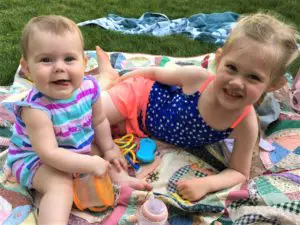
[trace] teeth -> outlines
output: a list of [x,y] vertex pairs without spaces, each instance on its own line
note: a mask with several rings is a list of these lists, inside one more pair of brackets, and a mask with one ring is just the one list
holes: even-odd
[[240,95],[238,93],[230,91],[230,90],[225,91],[227,92],[227,94],[233,97],[239,97]]
[[236,97],[237,95],[233,92],[229,92],[230,95]]

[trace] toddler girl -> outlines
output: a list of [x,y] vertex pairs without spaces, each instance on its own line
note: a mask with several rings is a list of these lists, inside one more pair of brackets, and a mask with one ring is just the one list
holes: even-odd
[[[178,193],[185,199],[192,201],[198,200],[208,193],[231,187],[248,179],[249,175],[253,148],[258,137],[258,122],[253,105],[267,92],[275,91],[285,84],[284,74],[291,63],[299,54],[297,46],[296,29],[280,21],[272,15],[259,13],[242,17],[238,22],[222,49],[217,49],[216,58],[217,67],[215,75],[200,67],[190,66],[171,68],[160,68],[154,67],[139,69],[128,73],[120,78],[119,82],[102,94],[102,100],[105,105],[105,111],[111,124],[118,125],[124,133],[133,133],[139,136],[150,136],[169,143],[185,148],[198,148],[200,152],[202,146],[229,138],[234,138],[234,148],[230,160],[228,168],[216,175],[186,180],[180,180],[177,184]],[[100,63],[99,75],[104,80],[108,80],[110,74],[115,74],[103,52],[97,47],[97,52]]]

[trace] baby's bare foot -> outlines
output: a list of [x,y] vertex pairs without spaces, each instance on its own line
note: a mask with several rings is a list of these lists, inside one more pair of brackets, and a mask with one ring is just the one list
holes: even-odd
[[145,181],[137,179],[137,178],[129,176],[130,175],[124,174],[121,176],[118,175],[113,178],[112,177],[112,181],[116,184],[123,185],[127,185],[132,188],[137,190],[150,191],[152,190],[152,185],[151,185]]

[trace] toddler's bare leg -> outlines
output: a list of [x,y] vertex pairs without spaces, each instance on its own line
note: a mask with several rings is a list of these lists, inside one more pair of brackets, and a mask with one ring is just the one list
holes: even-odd
[[125,119],[119,111],[115,105],[112,99],[108,93],[107,91],[102,91],[101,94],[102,109],[103,109],[109,121],[110,125],[114,125],[122,123]]
[[125,123],[125,119],[114,104],[111,98],[107,92],[108,91],[102,91],[101,94],[102,109],[103,109],[105,113],[107,118],[109,121],[110,125],[117,125],[118,129],[118,135],[125,135],[126,133]]
[[126,134],[125,126],[125,122],[124,118],[118,110],[114,104],[111,98],[107,92],[105,90],[109,89],[115,82],[119,77],[119,74],[113,68],[106,53],[99,47],[97,45],[96,49],[98,64],[98,73],[99,74],[95,75],[99,83],[102,90],[101,96],[101,100],[103,107],[102,107],[111,125],[118,125],[119,129],[119,132],[122,133]]
[[46,165],[42,165],[37,171],[34,177],[33,182],[33,188],[37,191],[42,195],[39,207],[38,224],[49,224],[64,225],[68,224],[69,216],[73,202],[73,180],[71,175],[66,173],[61,172],[51,167]]
[[97,45],[96,50],[98,66],[98,74],[96,75],[95,76],[99,83],[102,90],[106,90],[110,88],[119,77],[119,76],[118,72],[114,69],[110,63],[110,61],[108,55],[98,46]]

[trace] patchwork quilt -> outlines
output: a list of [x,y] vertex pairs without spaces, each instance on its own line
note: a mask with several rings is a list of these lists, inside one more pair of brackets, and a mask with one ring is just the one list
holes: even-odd
[[[155,189],[151,193],[133,190],[125,186],[114,186],[115,196],[115,207],[100,213],[86,211],[82,212],[74,208],[70,215],[69,224],[94,224],[115,225],[135,224],[134,217],[140,205],[151,195],[162,200],[167,204],[169,213],[168,223],[172,225],[213,224],[233,224],[237,225],[252,224],[270,224],[279,225],[300,224],[300,123],[298,114],[291,111],[285,111],[276,122],[272,123],[266,131],[264,138],[258,141],[254,151],[251,172],[251,178],[246,182],[225,190],[210,194],[196,202],[189,202],[184,200],[176,193],[175,182],[182,178],[195,176],[200,177],[207,176],[217,173],[226,167],[232,147],[229,142],[222,142],[207,146],[202,149],[193,149],[188,151],[157,141],[157,148],[154,163],[143,165],[137,170],[131,169],[130,173],[140,179],[145,179],[153,185]],[[0,224],[10,225],[15,224],[36,224],[37,204],[34,197],[35,193],[18,185],[5,166],[8,142],[11,134],[10,128],[14,121],[13,115],[0,106],[0,144],[1,148],[0,161]],[[172,67],[190,65],[201,66],[215,72],[214,53],[195,57],[179,58],[132,53],[124,53],[114,52],[109,54],[111,63],[121,74],[137,68],[151,66]],[[24,76],[23,72],[18,67],[13,85],[9,87],[0,87],[0,100],[3,102],[16,100],[26,96],[28,90],[32,84]],[[86,74],[96,74],[97,70],[96,55],[94,51],[86,51],[89,59],[86,70]],[[136,141],[137,145],[139,141],[137,137]]]

